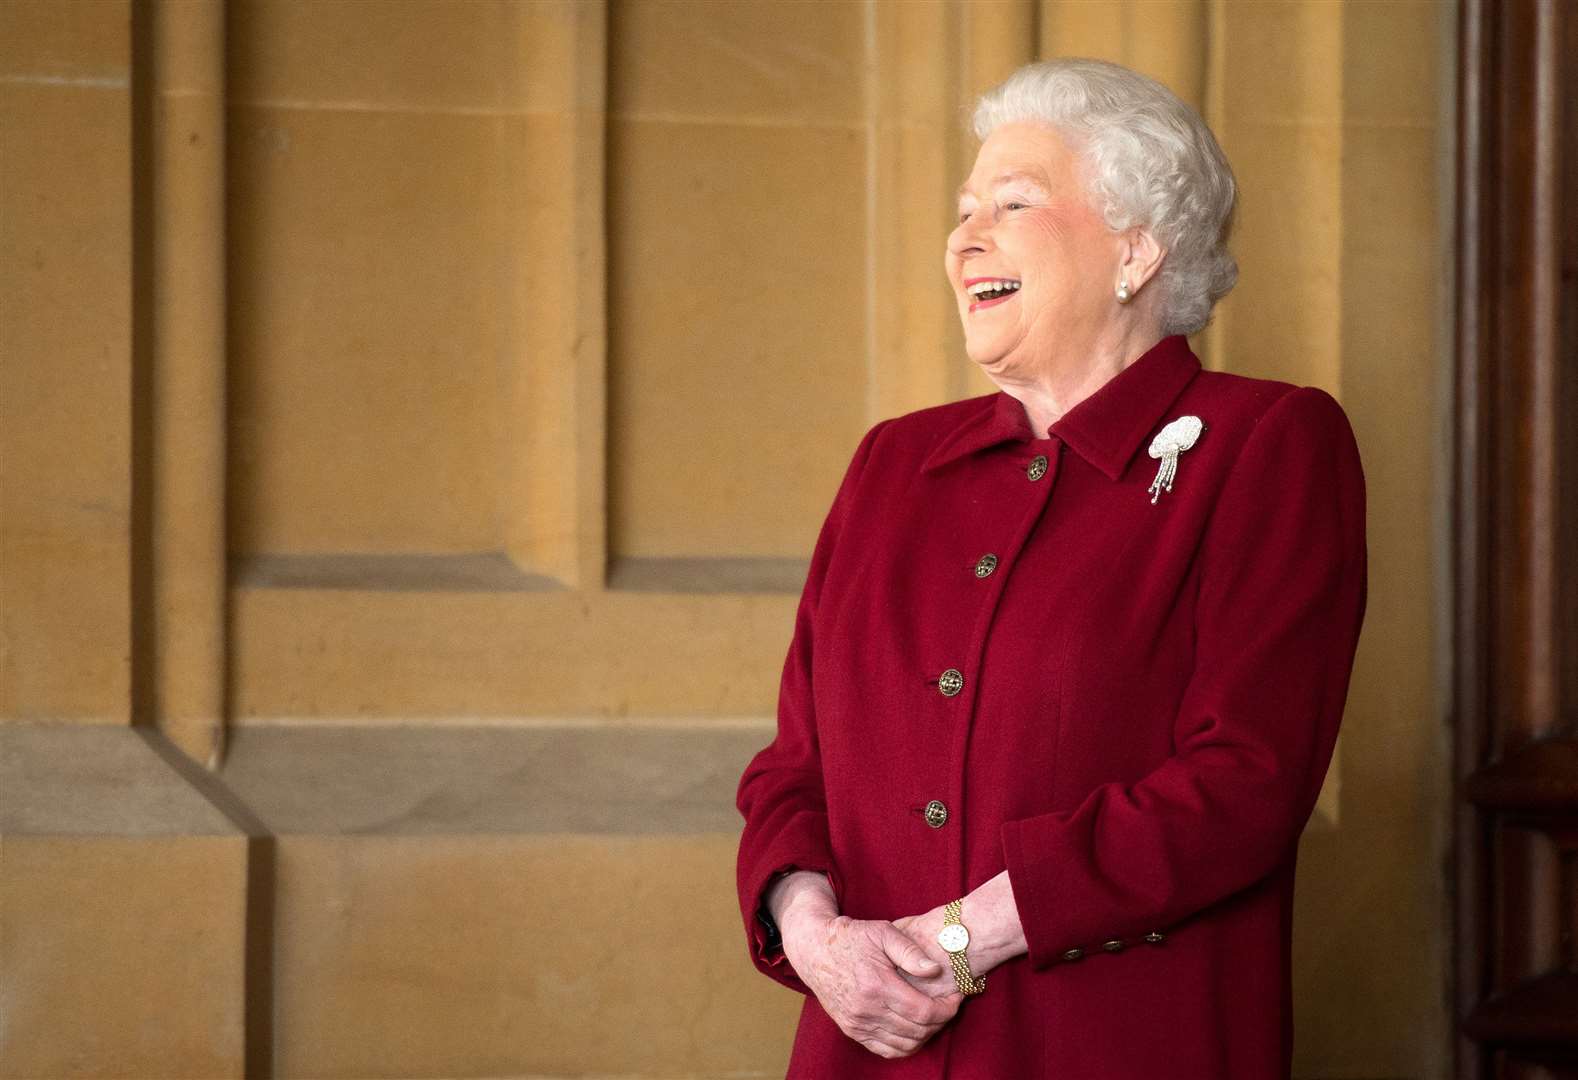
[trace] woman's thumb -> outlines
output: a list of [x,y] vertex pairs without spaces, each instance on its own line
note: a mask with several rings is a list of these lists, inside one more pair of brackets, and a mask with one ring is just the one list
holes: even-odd
[[920,977],[929,977],[941,973],[941,964],[926,955],[916,942],[906,934],[896,928],[891,928],[885,936],[884,949],[890,960],[905,972]]

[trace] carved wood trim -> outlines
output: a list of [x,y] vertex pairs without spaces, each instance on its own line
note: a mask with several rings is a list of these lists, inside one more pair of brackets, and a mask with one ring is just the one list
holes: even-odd
[[1578,474],[1573,408],[1578,389],[1578,273],[1578,201],[1571,196],[1578,171],[1578,10],[1559,0],[1464,0],[1460,9],[1453,526],[1453,710],[1457,788],[1454,812],[1454,998],[1457,1020],[1455,1076],[1461,1079],[1549,1076],[1548,1068],[1578,1062],[1578,748],[1578,676],[1571,658],[1578,641],[1578,530],[1574,527]]

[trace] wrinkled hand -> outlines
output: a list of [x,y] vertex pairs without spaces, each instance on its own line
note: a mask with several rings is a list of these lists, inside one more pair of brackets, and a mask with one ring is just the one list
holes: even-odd
[[[903,973],[903,977],[918,990],[930,996],[940,996],[950,992],[962,998],[953,975],[949,956],[937,941],[937,936],[943,926],[944,912],[941,906],[924,913],[900,918],[893,921],[892,925],[909,939],[915,948],[937,963],[940,970],[930,975],[921,975],[910,972]],[[976,945],[973,941],[966,951],[973,975],[984,976],[984,971],[978,962]]]
[[[944,923],[945,910],[940,906],[921,914],[903,917],[893,921],[892,925],[906,935],[919,950],[938,963],[941,969],[938,974],[921,976],[905,973],[904,977],[914,987],[924,993],[935,996],[951,991],[958,995],[957,985],[953,975],[949,956],[936,939]],[[983,979],[987,972],[998,965],[1006,958],[1001,951],[992,949],[971,927],[971,939],[965,953],[972,975]]]
[[[804,920],[782,929],[785,955],[803,981],[813,990],[823,1008],[845,1034],[882,1058],[909,1057],[954,1016],[962,999],[944,962],[940,965],[890,922],[833,916],[818,920]],[[947,983],[937,994],[923,993],[911,984],[946,976]]]
[[[972,974],[980,979],[1005,962],[1026,953],[1028,949],[1008,875],[1005,870],[978,887],[963,899],[961,921],[969,928],[970,940],[965,954]],[[926,912],[893,920],[892,925],[907,936],[925,955],[939,963],[941,971],[934,975],[904,974],[905,979],[922,992],[934,995],[949,991],[957,992],[948,955],[936,940],[946,918],[944,905]]]

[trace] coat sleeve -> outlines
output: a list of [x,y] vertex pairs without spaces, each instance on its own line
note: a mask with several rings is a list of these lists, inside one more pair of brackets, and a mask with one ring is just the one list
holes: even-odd
[[736,804],[745,821],[737,858],[737,885],[751,958],[761,971],[794,990],[810,993],[782,954],[775,927],[759,914],[765,889],[779,873],[795,869],[826,872],[842,911],[845,885],[832,856],[817,734],[812,685],[813,624],[827,570],[876,437],[887,420],[870,429],[859,444],[816,541],[796,615],[793,636],[782,671],[775,738],[749,762],[738,785]]
[[1314,808],[1333,752],[1366,605],[1365,490],[1356,442],[1342,407],[1322,389],[1303,387],[1286,393],[1265,411],[1232,468],[1201,539],[1195,665],[1174,719],[1174,755],[1139,781],[1097,786],[1073,809],[1006,822],[1001,833],[1006,863],[1033,968],[1049,967],[1068,949],[1163,929],[1262,879],[1287,858]]

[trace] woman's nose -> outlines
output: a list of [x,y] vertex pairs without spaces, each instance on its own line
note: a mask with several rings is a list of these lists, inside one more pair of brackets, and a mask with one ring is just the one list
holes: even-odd
[[983,222],[983,215],[978,211],[964,218],[949,235],[947,247],[950,253],[961,258],[971,255],[978,255],[988,250],[989,236]]

